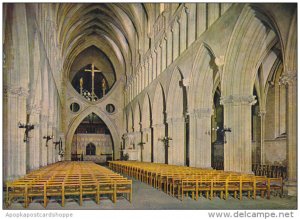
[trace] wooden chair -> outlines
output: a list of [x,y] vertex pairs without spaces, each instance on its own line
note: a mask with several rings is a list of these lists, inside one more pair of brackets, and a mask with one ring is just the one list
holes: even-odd
[[243,192],[247,192],[247,196],[249,200],[251,197],[251,193],[252,191],[254,197],[255,190],[256,188],[254,184],[255,184],[255,181],[253,176],[249,176],[245,175],[247,176],[241,176],[241,181],[240,185],[241,187],[240,196],[240,200],[242,200],[243,194]]
[[255,176],[254,179],[254,188],[253,199],[256,199],[257,194],[260,193],[260,195],[263,199],[264,197],[264,196],[267,191],[267,183],[268,185],[267,177],[265,176]]
[[27,205],[28,207],[30,203],[34,197],[39,197],[43,199],[44,207],[46,207],[46,201],[45,196],[46,186],[47,182],[45,181],[35,181],[29,184],[28,185],[27,200]]
[[115,180],[114,187],[115,191],[114,192],[114,201],[118,200],[117,199],[117,195],[119,194],[123,194],[122,195],[126,194],[127,198],[131,204],[132,200],[132,180],[122,179],[124,180]]
[[267,198],[270,199],[271,192],[274,192],[276,196],[279,192],[279,196],[282,197],[283,195],[283,181],[281,177],[277,178],[268,178],[267,189]]
[[178,194],[181,201],[183,201],[184,195],[186,194],[188,196],[190,192],[192,195],[192,199],[197,199],[198,201],[198,183],[197,179],[182,179],[181,181],[181,185],[179,186],[179,190],[180,192]]
[[224,192],[226,195],[227,181],[227,177],[229,176],[223,175],[225,176],[214,177],[212,180],[211,191],[211,195],[210,199],[212,199],[212,197],[216,196],[219,191],[220,194],[220,198],[223,199],[224,199]]
[[212,199],[213,194],[212,190],[213,182],[212,178],[208,175],[205,175],[199,179],[198,180],[198,185],[197,192],[200,198],[202,195],[202,193],[204,193],[206,194],[206,198]]
[[230,193],[233,193],[233,196],[236,200],[238,192],[240,197],[241,195],[241,176],[231,176],[227,178],[226,189],[225,196],[225,200],[228,199]]
[[21,198],[23,199],[24,207],[27,208],[28,206],[27,207],[28,201],[27,203],[28,195],[28,182],[16,181],[18,182],[7,182],[6,187],[6,192],[7,196],[6,201],[6,205],[7,207],[10,206],[12,201],[16,198]]
[[109,195],[114,204],[116,202],[115,197],[115,184],[113,180],[109,179],[103,179],[98,182],[97,196],[96,201],[98,203],[100,203],[100,199],[101,195]]

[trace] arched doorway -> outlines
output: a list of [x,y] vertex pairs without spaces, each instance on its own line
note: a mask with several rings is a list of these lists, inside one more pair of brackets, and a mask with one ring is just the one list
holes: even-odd
[[93,143],[89,143],[86,147],[86,155],[96,155],[96,147]]
[[113,145],[112,136],[106,124],[95,113],[91,113],[83,119],[76,129],[72,141],[71,156],[71,160],[76,161],[94,161],[92,162],[103,164],[112,159],[113,153]]

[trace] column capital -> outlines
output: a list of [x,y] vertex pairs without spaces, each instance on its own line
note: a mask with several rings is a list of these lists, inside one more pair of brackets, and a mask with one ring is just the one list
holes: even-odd
[[30,114],[34,114],[39,115],[41,112],[41,106],[39,105],[34,104],[32,105],[27,106],[27,113]]
[[227,95],[229,96],[225,96],[221,97],[220,104],[223,105],[231,104],[236,105],[242,105],[240,104],[249,105],[253,105],[257,102],[256,97],[257,96],[249,95]]
[[258,116],[261,117],[265,116],[266,113],[267,112],[262,110],[258,112]]
[[175,19],[178,24],[182,23],[181,22],[181,16],[179,14],[178,17],[177,15]]
[[152,128],[161,128],[162,127],[166,125],[164,124],[152,124]]
[[18,86],[9,85],[4,87],[4,91],[3,92],[6,97],[11,95],[11,96],[28,97],[29,95],[28,89],[24,87]]
[[143,128],[142,130],[143,134],[145,132],[150,132],[151,130],[151,128],[149,127],[145,128]]
[[172,22],[170,26],[170,30],[173,34],[175,30],[175,22]]
[[215,63],[219,68],[224,65],[225,61],[225,60],[224,56],[218,56],[220,57],[216,57],[214,61],[215,61]]
[[178,117],[176,118],[168,118],[167,121],[168,124],[177,123],[186,121],[185,120],[185,118],[183,117]]
[[295,71],[285,71],[280,77],[279,81],[279,85],[296,85],[297,81],[297,72]]
[[203,118],[208,118],[212,116],[214,112],[212,108],[197,108],[199,109],[194,109],[189,115],[191,116],[189,117],[200,118],[198,119]]
[[181,82],[183,83],[181,83],[183,87],[189,87],[190,83],[190,79],[188,78],[183,78]]
[[190,9],[185,5],[184,7],[186,14],[189,14],[190,13]]

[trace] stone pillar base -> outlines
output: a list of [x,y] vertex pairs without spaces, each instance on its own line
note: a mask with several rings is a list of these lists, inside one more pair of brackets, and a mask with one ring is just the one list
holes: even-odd
[[297,196],[297,181],[293,180],[290,180],[286,181],[284,186],[284,190],[287,191],[287,195],[290,196]]

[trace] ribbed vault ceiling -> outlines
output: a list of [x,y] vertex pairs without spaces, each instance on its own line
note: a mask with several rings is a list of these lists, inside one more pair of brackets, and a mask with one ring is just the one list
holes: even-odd
[[116,4],[103,3],[99,4],[57,4],[57,10],[58,40],[62,49],[61,53],[64,60],[64,68],[68,75],[72,64],[78,55],[90,46],[95,46],[109,58],[116,72],[117,79],[123,74],[130,74],[129,66],[136,57],[142,42],[143,37],[147,37],[148,20],[153,18],[151,11],[153,11],[150,4]]

